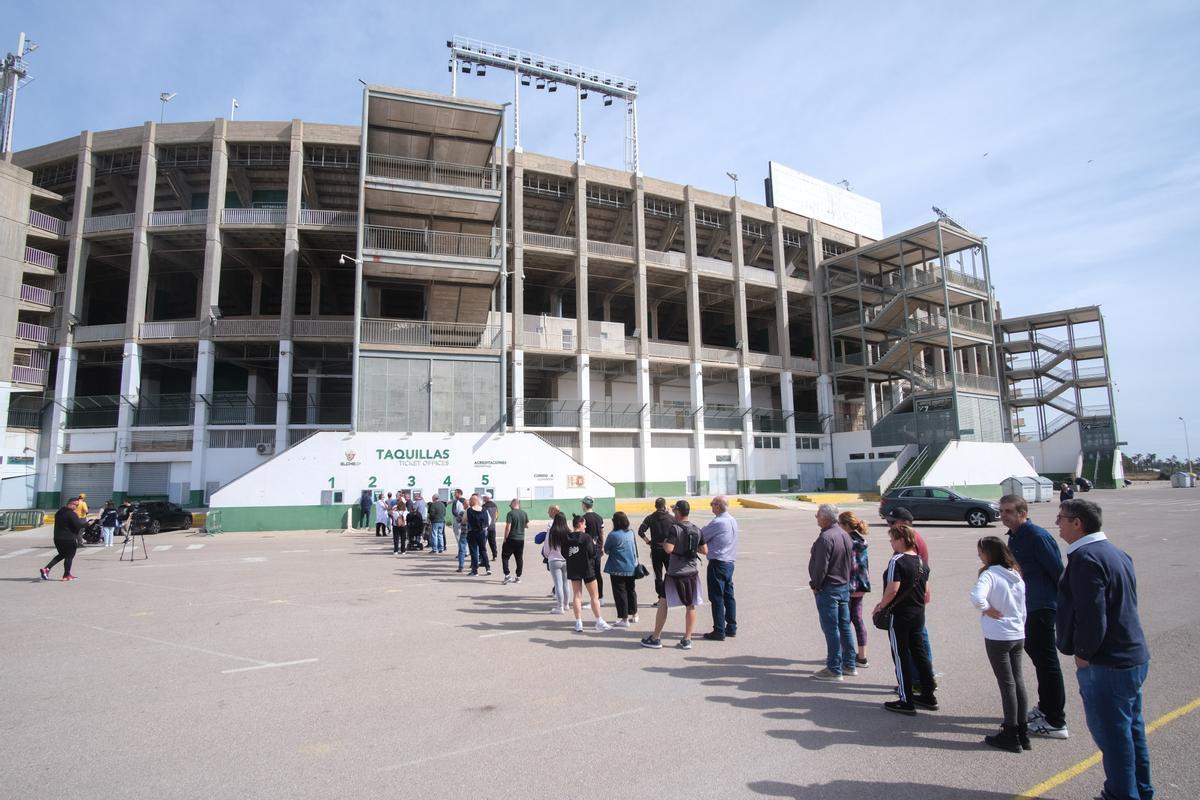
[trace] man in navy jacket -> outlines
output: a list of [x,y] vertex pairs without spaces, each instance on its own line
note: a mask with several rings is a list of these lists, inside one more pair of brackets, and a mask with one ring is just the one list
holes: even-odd
[[1103,796],[1107,800],[1148,800],[1154,797],[1142,705],[1142,686],[1148,673],[1149,651],[1138,617],[1136,579],[1131,557],[1110,543],[1102,530],[1102,509],[1091,501],[1079,499],[1063,502],[1056,520],[1061,538],[1068,544],[1068,564],[1058,589],[1057,614],[1057,647],[1063,654],[1073,655],[1088,728],[1102,754],[1105,777]]
[[1048,532],[1028,519],[1028,503],[1020,495],[1006,495],[999,500],[1001,522],[1009,531],[1009,547],[1020,568],[1026,587],[1026,615],[1024,648],[1035,668],[1038,687],[1038,704],[1029,712],[1028,719],[1018,722],[1028,732],[1063,740],[1069,737],[1065,716],[1065,691],[1055,634],[1057,592],[1063,566],[1059,547]]

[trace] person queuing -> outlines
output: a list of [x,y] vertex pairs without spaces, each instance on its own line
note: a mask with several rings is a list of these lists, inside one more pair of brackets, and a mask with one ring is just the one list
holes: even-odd
[[[594,574],[598,576],[602,574],[601,567],[601,555],[604,551],[604,519],[593,510],[594,502],[593,497],[587,496],[582,499],[581,503],[586,530],[593,542]],[[603,584],[601,580],[598,584],[598,598],[602,607],[604,595]]]
[[636,540],[627,515],[618,510],[612,517],[613,531],[605,538],[604,551],[608,557],[604,567],[604,572],[609,575],[617,618],[613,626],[625,628],[637,621],[637,606],[636,581],[634,575],[637,562]]
[[56,512],[53,527],[53,543],[58,553],[40,571],[41,580],[49,580],[51,571],[58,562],[64,562],[63,581],[72,581],[77,579],[71,570],[77,547],[77,536],[84,526],[84,521],[78,514],[77,508],[80,501],[78,497],[73,497]]
[[819,533],[811,548],[808,568],[809,584],[815,599],[821,628],[827,644],[826,667],[812,674],[813,679],[827,681],[842,681],[845,675],[856,676],[856,651],[850,616],[850,581],[854,562],[852,540],[838,524],[839,509],[831,504],[821,504],[816,513]]
[[1110,542],[1102,529],[1102,510],[1098,504],[1081,498],[1062,503],[1056,520],[1060,536],[1067,544],[1067,565],[1058,590],[1056,628],[1058,651],[1073,658],[1087,726],[1101,754],[1105,775],[1102,797],[1118,800],[1141,800],[1154,797],[1143,710],[1142,687],[1147,677],[1150,654],[1138,613],[1136,576],[1131,558]]
[[491,575],[490,563],[487,550],[487,532],[490,516],[483,506],[480,496],[476,494],[472,494],[465,514],[467,531],[467,537],[471,558],[471,569],[468,575],[477,576],[480,565],[486,570],[486,575]]
[[559,512],[556,506],[551,506],[552,518],[547,530],[542,536],[543,540],[541,552],[551,576],[554,587],[551,595],[556,599],[550,613],[561,614],[566,612],[568,578],[566,554],[568,547],[568,540],[571,530],[563,514]]
[[[536,535],[534,540],[536,544],[544,544],[554,523],[555,518],[562,512],[557,505],[551,504],[547,510],[548,524],[544,531]],[[556,599],[556,605],[565,609],[567,601],[565,593],[559,593],[559,588],[554,581],[554,577],[552,573],[552,586],[549,596]],[[550,572],[550,562],[543,547],[543,562]],[[570,530],[569,524],[566,529],[569,534]]]
[[[643,520],[638,529],[638,535],[649,544],[657,598],[661,601],[665,597],[663,576],[669,563],[669,555],[663,549],[663,545],[674,523],[672,515],[668,510],[665,498],[660,497],[655,499],[655,510]],[[650,536],[646,535],[649,530]]]
[[401,504],[398,502],[388,509],[389,522],[393,540],[393,555],[403,555],[406,551],[407,540],[406,531],[406,515]]
[[376,537],[382,537],[386,535],[390,525],[390,494],[385,501],[383,494],[379,493],[375,502],[376,520],[375,533]]
[[869,525],[849,510],[838,514],[838,525],[850,536],[852,544],[853,560],[850,581],[850,597],[849,606],[851,622],[854,630],[858,647],[856,655],[856,669],[869,667],[867,649],[867,627],[864,623],[862,609],[864,595],[870,591],[868,544],[865,538],[869,531]]
[[112,501],[109,500],[105,502],[100,515],[100,522],[103,547],[112,547],[113,543],[113,537],[118,526],[118,513]]
[[124,539],[123,541],[127,542],[129,538],[133,519],[133,511],[134,507],[131,501],[127,499],[122,504],[118,510],[118,521],[122,531]]
[[669,607],[685,607],[685,621],[684,636],[676,646],[687,651],[692,648],[692,635],[695,626],[697,606],[703,602],[699,573],[699,555],[707,553],[708,548],[703,542],[699,529],[689,521],[690,505],[686,500],[679,500],[673,505],[674,523],[663,546],[664,551],[670,556],[665,583],[665,602],[660,601],[656,613],[655,627],[653,632],[641,640],[641,646],[653,649],[662,649],[661,635],[666,623]]
[[713,629],[702,638],[712,641],[722,641],[727,637],[735,637],[737,632],[736,607],[733,578],[737,552],[738,530],[737,522],[728,511],[728,497],[716,495],[709,504],[715,517],[701,530],[701,537],[707,548],[707,585],[713,620]]
[[[930,552],[926,543],[914,526],[911,512],[903,508],[896,508],[887,518],[888,525],[904,524],[913,529],[916,553],[927,567],[931,567]],[[921,633],[924,646],[929,659],[932,671],[933,659],[933,653],[927,628],[922,628]],[[914,664],[910,662],[905,673],[914,677],[919,674]],[[924,596],[925,607],[931,602],[931,593],[927,581]],[[922,687],[914,686],[913,695],[920,695]],[[937,683],[935,674],[932,689],[936,691]]]
[[489,520],[486,533],[487,543],[491,553],[491,561],[496,561],[498,557],[496,528],[499,512],[498,508],[490,494],[482,497],[482,503],[484,510],[488,513]]
[[502,547],[502,567],[505,585],[510,583],[509,561],[510,555],[515,561],[515,578],[510,582],[519,583],[523,572],[524,537],[529,523],[528,515],[521,507],[519,499],[514,498],[510,502],[510,511],[507,512]]
[[359,527],[364,529],[369,527],[373,505],[372,494],[370,490],[362,490],[359,503],[360,512],[359,523]]
[[994,536],[985,536],[977,542],[977,554],[982,564],[977,581],[968,595],[972,604],[979,611],[986,652],[1001,693],[1003,720],[999,733],[985,737],[985,744],[1015,753],[1029,748],[1026,727],[1027,697],[1022,675],[1022,654],[1026,624],[1026,595],[1025,586],[1012,553],[1002,540]]
[[1022,574],[1025,584],[1025,610],[1024,649],[1033,664],[1037,680],[1038,702],[1023,722],[1029,733],[1050,738],[1065,739],[1070,735],[1066,724],[1064,681],[1055,642],[1055,624],[1058,586],[1063,570],[1062,558],[1058,545],[1047,531],[1028,519],[1028,505],[1025,499],[1017,495],[1005,495],[999,500],[1001,522],[1008,530],[1008,544]]
[[567,577],[571,582],[574,619],[574,631],[578,633],[583,631],[582,613],[582,597],[585,587],[589,597],[591,610],[595,621],[595,630],[601,632],[609,630],[611,626],[602,618],[597,586],[600,574],[595,568],[597,559],[594,550],[595,546],[591,536],[587,533],[584,517],[575,514],[572,520],[572,530],[567,539],[566,550]]
[[409,509],[404,519],[406,526],[406,531],[408,540],[408,549],[411,551],[424,549],[424,520],[416,505],[415,501],[409,502]]
[[[901,523],[889,528],[889,537],[893,554],[884,573],[884,590],[882,598],[873,611],[873,615],[886,608],[892,611],[888,631],[898,683],[899,700],[884,703],[885,710],[915,716],[917,706],[930,710],[938,710],[938,704],[933,689],[932,669],[921,632],[925,625],[925,588],[930,570],[917,553],[914,530],[908,525]],[[912,693],[912,687],[918,678],[923,691],[918,696]],[[916,669],[917,676],[909,675],[909,669]]]
[[430,531],[430,541],[431,551],[436,554],[445,552],[445,526],[446,504],[441,501],[438,494],[434,494],[428,508]]
[[461,489],[455,489],[451,510],[456,541],[458,566],[457,572],[461,573],[464,569],[464,560],[468,550],[467,522],[466,513],[468,506]]

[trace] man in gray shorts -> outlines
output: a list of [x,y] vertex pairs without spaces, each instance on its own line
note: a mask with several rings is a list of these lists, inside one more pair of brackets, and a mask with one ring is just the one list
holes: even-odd
[[690,505],[686,500],[679,500],[673,506],[675,520],[662,548],[670,557],[665,580],[665,603],[660,602],[657,609],[654,632],[641,640],[641,646],[653,649],[662,649],[661,635],[667,618],[668,608],[682,606],[686,608],[684,636],[676,646],[687,651],[692,647],[691,637],[695,627],[697,606],[703,602],[699,572],[699,555],[708,553],[707,545],[703,543],[700,530],[689,521]]

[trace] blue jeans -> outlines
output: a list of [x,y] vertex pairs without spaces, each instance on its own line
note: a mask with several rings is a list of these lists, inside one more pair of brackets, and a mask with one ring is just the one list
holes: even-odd
[[735,635],[737,630],[736,613],[736,605],[734,593],[733,576],[735,562],[709,560],[707,567],[707,585],[711,606],[715,633],[723,635]]
[[468,545],[468,538],[465,525],[461,525],[456,522],[455,527],[457,550],[458,570],[464,569],[464,561],[467,553]]
[[436,553],[445,551],[445,541],[444,532],[445,522],[431,522],[430,543],[431,550]]
[[1105,773],[1104,796],[1113,800],[1149,800],[1155,796],[1151,781],[1149,756],[1142,707],[1142,686],[1148,674],[1148,663],[1126,668],[1114,668],[1092,664],[1078,669],[1076,673],[1088,728],[1101,753]]
[[856,667],[856,648],[854,635],[850,619],[849,602],[850,593],[848,584],[833,586],[827,586],[816,592],[815,597],[821,627],[826,639],[827,647],[826,667],[832,672],[839,674]]

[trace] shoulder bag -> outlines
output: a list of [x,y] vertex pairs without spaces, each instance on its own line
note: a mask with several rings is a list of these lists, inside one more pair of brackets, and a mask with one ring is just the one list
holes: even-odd
[[640,557],[638,554],[637,538],[635,534],[633,541],[635,548],[635,555],[636,565],[633,574],[634,580],[640,580],[650,574],[645,565],[640,562]]

